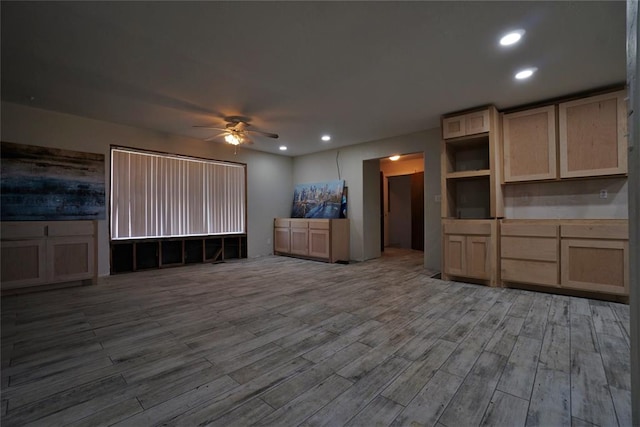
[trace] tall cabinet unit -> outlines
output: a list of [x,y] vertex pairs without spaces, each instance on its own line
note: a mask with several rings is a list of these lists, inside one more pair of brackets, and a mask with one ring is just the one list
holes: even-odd
[[495,107],[489,106],[476,110],[446,115],[442,119],[443,139],[441,147],[441,161],[442,173],[441,178],[443,231],[443,278],[460,277],[479,280],[490,285],[498,284],[497,262],[496,218],[501,218],[504,214],[501,180],[500,117]]

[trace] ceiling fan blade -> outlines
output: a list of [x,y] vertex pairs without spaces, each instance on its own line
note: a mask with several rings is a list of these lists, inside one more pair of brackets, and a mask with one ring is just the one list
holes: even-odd
[[224,131],[229,130],[225,128],[214,127],[216,126],[210,126],[196,125],[192,127],[197,128],[210,129]]
[[248,132],[260,134],[267,137],[276,139],[280,137],[279,136],[278,134],[266,132],[254,129],[247,129],[246,132]]

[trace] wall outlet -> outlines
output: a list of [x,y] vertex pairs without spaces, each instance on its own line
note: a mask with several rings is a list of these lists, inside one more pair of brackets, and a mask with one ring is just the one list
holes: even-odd
[[608,191],[605,189],[601,189],[599,195],[600,199],[607,199],[608,195]]
[[267,238],[267,242],[265,243],[270,244],[272,243],[271,238]]
[[435,195],[434,198],[434,202],[439,203],[441,202],[441,195]]

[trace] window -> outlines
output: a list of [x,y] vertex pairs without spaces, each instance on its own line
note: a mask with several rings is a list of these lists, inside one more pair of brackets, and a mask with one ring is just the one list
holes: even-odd
[[203,235],[242,234],[246,232],[246,165],[140,151],[122,148],[111,148],[111,236],[113,240],[139,238],[177,237]]

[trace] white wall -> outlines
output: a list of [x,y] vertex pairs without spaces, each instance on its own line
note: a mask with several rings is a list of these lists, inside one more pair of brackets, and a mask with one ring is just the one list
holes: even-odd
[[[440,214],[440,203],[435,201],[435,196],[440,194],[440,128],[429,130],[365,143],[295,158],[293,168],[293,184],[333,180],[341,178],[345,180],[348,187],[348,216],[350,220],[351,238],[351,259],[360,261],[370,259],[376,247],[379,254],[379,239],[375,245],[368,242],[371,237],[380,239],[379,206],[379,187],[378,174],[374,180],[370,165],[365,168],[365,161],[387,157],[394,154],[423,153],[424,157],[425,185],[425,268],[440,270],[441,257]],[[340,177],[336,167],[336,157],[337,153],[340,167]]]
[[[628,219],[628,191],[627,178],[594,178],[591,179],[506,185],[504,189],[504,195],[505,217],[511,219],[540,219],[569,218],[582,219]],[[600,193],[603,189],[607,192],[606,198],[601,198]]]
[[[9,103],[1,102],[2,141],[104,154],[106,162],[105,176],[108,207],[110,158],[109,153],[110,145],[117,145],[208,158],[238,162],[247,164],[248,208],[248,257],[254,257],[272,254],[273,217],[289,217],[293,192],[292,178],[293,162],[291,158],[239,148],[237,156],[229,145],[173,135],[60,113]],[[109,275],[109,229],[107,220],[99,221],[98,234],[99,259],[98,266],[99,276]]]

